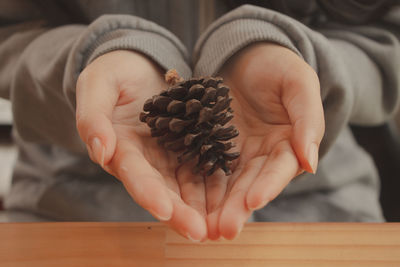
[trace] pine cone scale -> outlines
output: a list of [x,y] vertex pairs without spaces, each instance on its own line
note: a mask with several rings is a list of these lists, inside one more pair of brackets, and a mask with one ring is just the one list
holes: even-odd
[[232,161],[239,157],[239,152],[230,153],[227,151],[234,147],[234,143],[228,141],[240,134],[233,125],[224,127],[233,117],[232,111],[230,104],[232,100],[229,96],[229,88],[223,83],[223,79],[219,77],[208,77],[194,78],[184,81],[171,71],[166,74],[166,80],[170,83],[170,87],[145,102],[143,108],[144,112],[139,115],[140,121],[145,122],[151,129],[151,135],[158,138],[158,143],[168,150],[175,151],[183,151],[178,157],[178,162],[182,163],[197,158],[197,163],[194,172],[202,172],[207,176],[212,174],[220,167],[227,175],[231,174]]
[[203,106],[199,100],[195,99],[191,99],[186,102],[186,112],[185,116],[187,117],[192,114],[200,111],[203,107]]
[[173,114],[181,113],[185,111],[186,104],[184,102],[177,100],[173,100],[168,104],[167,108],[167,112]]

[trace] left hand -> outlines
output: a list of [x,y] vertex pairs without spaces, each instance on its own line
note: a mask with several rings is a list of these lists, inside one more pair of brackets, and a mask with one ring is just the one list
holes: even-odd
[[152,60],[139,52],[123,50],[117,50],[105,54],[99,57],[87,66],[80,75],[77,84],[76,94],[77,106],[76,114],[77,128],[82,139],[87,144],[89,156],[105,170],[120,180],[134,200],[156,218],[166,223],[182,235],[192,240],[203,240],[207,237],[204,182],[201,175],[193,175],[189,165],[180,166],[175,154],[158,145],[156,139],[151,137],[149,127],[138,119],[146,100],[167,87],[160,67]]
[[312,173],[316,171],[318,160],[318,149],[324,133],[324,118],[318,77],[311,67],[292,51],[279,45],[267,43],[258,43],[249,46],[238,53],[222,68],[221,74],[225,81],[231,88],[231,94],[233,98],[232,107],[235,111],[232,123],[238,128],[240,135],[234,140],[241,153],[232,175],[228,178],[219,170],[211,176],[206,178],[207,217],[208,237],[212,239],[217,239],[221,236],[231,240],[240,233],[241,229],[253,211],[263,207],[277,196],[292,179],[304,170]]

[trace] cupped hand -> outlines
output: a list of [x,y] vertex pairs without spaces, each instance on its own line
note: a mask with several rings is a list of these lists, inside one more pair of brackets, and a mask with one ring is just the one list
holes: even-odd
[[161,70],[150,59],[136,52],[119,50],[101,56],[88,65],[80,75],[77,84],[76,98],[77,102],[76,118],[78,131],[82,139],[87,145],[88,151],[91,159],[100,165],[108,172],[119,179],[136,202],[151,213],[155,217],[168,224],[181,234],[193,240],[202,240],[207,237],[206,218],[205,187],[203,179],[200,175],[193,176],[190,165],[179,167],[175,154],[171,154],[158,145],[155,138],[150,137],[149,127],[139,121],[139,115],[146,100],[166,88]]
[[267,43],[256,43],[242,50],[224,65],[220,73],[231,88],[232,102],[235,117],[232,122],[238,129],[240,134],[236,140],[237,148],[242,152],[234,171],[230,177],[226,177],[220,171],[206,178],[207,208],[208,215],[207,219],[209,238],[216,239],[222,236],[230,240],[238,235],[253,210],[260,209],[277,196],[292,179],[304,170],[311,173],[315,173],[318,161],[318,149],[324,133],[324,118],[318,78],[314,70],[292,51],[279,45]]

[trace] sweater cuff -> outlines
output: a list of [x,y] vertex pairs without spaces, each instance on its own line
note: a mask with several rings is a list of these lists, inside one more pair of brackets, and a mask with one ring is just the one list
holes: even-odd
[[69,56],[66,67],[64,85],[64,92],[74,108],[75,104],[75,88],[78,77],[81,71],[90,63],[98,57],[106,53],[116,50],[130,50],[142,53],[150,58],[166,70],[171,69],[176,69],[181,76],[186,79],[192,76],[191,69],[187,63],[188,59],[186,48],[183,45],[171,32],[156,24],[138,17],[127,15],[104,15],[89,25],[76,42]]
[[98,39],[88,51],[86,59],[82,62],[85,67],[98,57],[109,52],[117,50],[131,50],[139,52],[147,56],[157,63],[166,70],[172,69],[176,69],[180,75],[186,79],[191,76],[191,71],[183,56],[173,43],[172,43],[167,39],[157,34],[140,30],[130,30],[120,29],[108,33]]
[[195,65],[194,76],[199,76],[216,75],[225,62],[241,49],[253,43],[264,41],[278,44],[290,49],[301,57],[303,57],[288,36],[278,27],[268,22],[256,19],[249,19],[239,19],[223,24],[213,31],[203,43],[198,44],[197,49],[199,57]]

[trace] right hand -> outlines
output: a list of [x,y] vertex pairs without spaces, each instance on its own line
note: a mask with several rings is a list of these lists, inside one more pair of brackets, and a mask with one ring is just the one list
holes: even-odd
[[220,71],[225,83],[231,87],[232,106],[235,115],[232,121],[241,134],[234,140],[241,154],[230,177],[226,177],[219,171],[206,178],[208,235],[210,239],[217,239],[221,236],[228,239],[232,239],[238,235],[253,211],[262,208],[279,195],[289,182],[304,170],[315,174],[318,162],[318,151],[325,129],[324,114],[320,92],[319,80],[317,74],[307,63],[291,50],[280,45],[266,42],[260,42],[248,46],[240,51],[227,62]]
[[167,87],[160,69],[150,59],[136,52],[120,50],[102,55],[87,66],[80,75],[77,84],[76,96],[77,102],[76,118],[78,130],[81,138],[87,145],[88,151],[92,160],[102,166],[105,170],[119,179],[136,202],[160,220],[164,221],[182,235],[194,240],[203,240],[207,237],[205,191],[202,175],[192,175],[190,165],[179,166],[175,154],[168,152],[156,143],[156,138],[151,138],[149,127],[139,120],[139,115],[146,100]]

